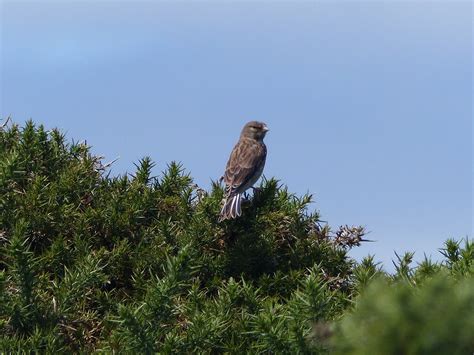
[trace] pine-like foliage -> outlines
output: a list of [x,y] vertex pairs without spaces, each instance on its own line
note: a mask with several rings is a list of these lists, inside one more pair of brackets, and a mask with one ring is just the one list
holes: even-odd
[[[398,255],[395,263],[396,273],[392,275],[385,274],[374,264],[372,258],[368,258],[355,268],[354,274],[359,282],[360,296],[356,298],[355,307],[345,315],[335,328],[335,335],[332,340],[334,353],[341,354],[460,354],[471,354],[474,349],[474,243],[468,239],[462,244],[451,239],[446,241],[445,247],[440,250],[446,259],[440,263],[434,263],[427,258],[416,267],[412,267],[413,253],[406,253],[402,256]],[[366,287],[370,279],[374,280]]]
[[91,154],[90,147],[83,143],[69,143],[58,130],[48,131],[30,121],[24,127],[14,126],[0,128],[0,352],[90,352],[95,351],[137,353],[324,353],[336,348],[329,339],[334,330],[334,340],[343,333],[332,325],[346,313],[352,314],[353,301],[374,278],[383,277],[393,284],[404,282],[414,289],[438,272],[448,273],[456,285],[472,274],[472,243],[463,248],[451,240],[444,251],[449,262],[438,264],[427,261],[414,270],[409,268],[410,254],[402,258],[396,275],[385,275],[370,257],[359,264],[347,256],[349,249],[360,244],[364,235],[364,228],[343,226],[333,232],[319,220],[319,214],[307,211],[312,196],[295,196],[273,179],[263,181],[259,190],[243,204],[243,216],[236,220],[217,223],[223,192],[222,186],[214,183],[210,191],[201,190],[179,164],[171,163],[159,177],[152,176],[153,162],[148,158],[142,158],[132,175],[110,176],[100,158]]

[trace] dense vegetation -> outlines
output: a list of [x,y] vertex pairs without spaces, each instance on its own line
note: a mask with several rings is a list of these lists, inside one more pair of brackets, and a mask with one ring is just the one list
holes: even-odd
[[349,249],[361,245],[364,228],[343,226],[335,230],[320,222],[318,213],[307,211],[312,196],[296,197],[274,179],[265,180],[243,207],[243,216],[236,221],[216,222],[224,189],[216,182],[210,191],[201,190],[179,164],[171,163],[159,178],[150,176],[154,163],[147,157],[138,163],[134,174],[115,177],[107,175],[107,166],[83,143],[69,143],[58,130],[47,130],[28,121],[25,126],[10,125],[0,128],[0,352],[35,351],[52,353],[106,351],[153,353],[302,353],[409,354],[432,353],[469,354],[474,350],[474,281],[474,244],[470,239],[459,242],[448,240],[442,250],[445,260],[437,264],[428,260],[412,268],[410,252],[398,258],[396,274],[388,275],[369,257],[358,263],[348,256]]

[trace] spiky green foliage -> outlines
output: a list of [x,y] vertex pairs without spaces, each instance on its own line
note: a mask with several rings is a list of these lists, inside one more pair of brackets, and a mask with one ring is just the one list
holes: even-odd
[[314,321],[333,319],[347,306],[353,262],[347,255],[348,245],[319,223],[318,214],[306,212],[311,196],[298,197],[291,194],[275,180],[264,181],[259,192],[244,204],[242,219],[222,223],[216,222],[224,189],[215,183],[209,193],[199,189],[179,164],[171,163],[159,178],[152,176],[153,161],[146,157],[139,162],[133,175],[109,177],[99,157],[92,155],[88,146],[82,143],[68,143],[58,130],[47,131],[29,121],[22,129],[15,125],[0,132],[0,232],[2,236],[2,282],[1,345],[3,350],[18,349],[89,351],[101,349],[141,352],[171,351],[192,352],[245,352],[263,350],[295,352],[312,352],[323,347],[305,340]]
[[311,196],[296,197],[274,179],[264,180],[257,192],[243,204],[243,216],[236,220],[217,223],[223,192],[223,187],[215,183],[208,192],[199,188],[179,164],[171,163],[159,177],[151,176],[154,164],[147,156],[139,162],[133,175],[109,176],[101,158],[93,155],[86,143],[68,143],[58,130],[48,131],[30,121],[23,128],[15,125],[0,130],[0,352],[88,352],[97,351],[135,353],[326,353],[331,347],[329,338],[332,322],[352,310],[353,300],[374,279],[381,275],[393,282],[408,281],[412,288],[442,270],[452,270],[453,280],[461,280],[472,273],[472,243],[469,251],[451,240],[444,251],[448,262],[441,264],[426,262],[415,270],[409,268],[409,255],[395,276],[387,276],[369,257],[359,264],[347,256],[349,249],[360,244],[365,231],[360,227],[343,226],[333,232],[320,222],[318,213],[308,212]]
[[416,267],[411,266],[414,253],[406,253],[401,256],[397,254],[396,271],[395,275],[387,275],[376,269],[375,265],[367,260],[357,268],[365,283],[367,273],[376,279],[361,294],[356,300],[355,307],[337,324],[336,335],[333,340],[334,353],[345,354],[468,354],[474,350],[474,243],[466,238],[464,245],[449,239],[441,251],[446,258],[442,263],[436,263],[426,258]]

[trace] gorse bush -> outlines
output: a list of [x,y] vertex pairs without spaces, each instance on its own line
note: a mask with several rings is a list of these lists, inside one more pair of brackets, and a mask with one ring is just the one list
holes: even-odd
[[[132,175],[110,176],[100,157],[94,156],[86,144],[66,141],[64,135],[57,130],[48,131],[30,121],[23,128],[14,125],[0,129],[0,352],[75,352],[112,351],[148,353],[323,353],[358,347],[346,334],[365,312],[377,312],[386,304],[399,302],[397,296],[387,296],[380,301],[382,306],[366,307],[357,305],[371,292],[382,292],[388,288],[371,291],[372,279],[385,279],[394,290],[399,287],[431,290],[429,280],[442,272],[455,285],[464,285],[473,275],[473,245],[469,240],[464,247],[451,240],[443,251],[447,261],[438,264],[427,260],[416,268],[410,268],[410,253],[400,258],[396,275],[386,275],[370,256],[358,264],[348,256],[349,249],[361,245],[364,228],[343,226],[334,231],[320,221],[318,213],[307,211],[312,196],[294,196],[275,179],[263,180],[259,190],[243,204],[243,215],[240,219],[217,223],[224,188],[215,182],[209,192],[201,190],[179,164],[171,163],[159,178],[152,176],[153,162],[146,157],[139,161]],[[466,287],[467,298],[459,298],[459,302],[468,302],[473,289]],[[380,323],[395,321],[381,316]],[[459,297],[455,290],[446,297]]]
[[461,245],[453,240],[448,240],[441,252],[447,259],[442,263],[438,264],[426,259],[415,268],[411,267],[413,252],[398,257],[395,274],[391,276],[376,272],[373,267],[362,267],[366,270],[371,270],[375,281],[362,290],[353,310],[344,316],[336,327],[336,336],[332,340],[335,353],[346,354],[469,354],[474,351],[474,243],[467,240]]
[[347,315],[339,325],[339,334],[333,341],[338,354],[470,354],[474,348],[474,279],[466,279],[456,282],[444,275],[440,274],[426,281],[422,288],[414,288],[408,283],[397,284],[395,288],[387,284],[386,280],[381,279],[371,284],[358,301],[352,314]]

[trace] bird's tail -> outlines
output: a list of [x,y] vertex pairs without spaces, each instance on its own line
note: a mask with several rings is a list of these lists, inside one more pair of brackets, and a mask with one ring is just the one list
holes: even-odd
[[220,213],[219,222],[228,219],[234,219],[240,216],[241,216],[242,212],[241,207],[241,203],[242,197],[240,193],[227,197],[224,201],[224,203]]

